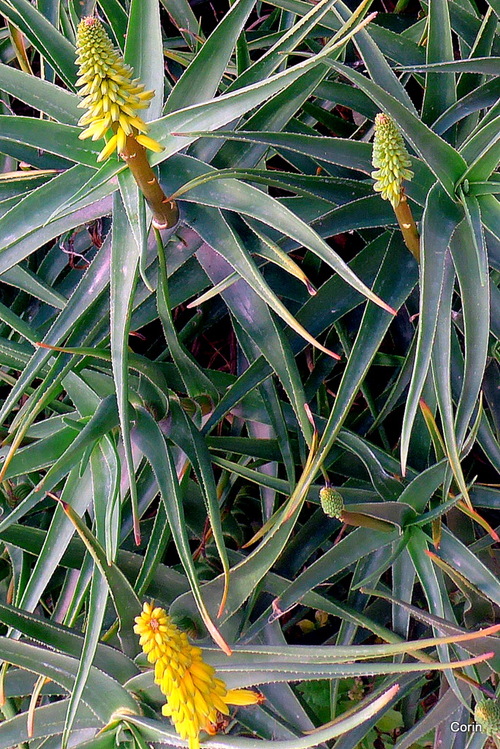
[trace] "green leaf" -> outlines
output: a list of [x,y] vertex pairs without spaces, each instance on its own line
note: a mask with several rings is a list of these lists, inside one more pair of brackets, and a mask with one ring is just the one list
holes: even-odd
[[189,4],[188,0],[161,0],[161,2],[171,17],[175,25],[181,32],[188,46],[192,48],[197,45],[197,37],[203,39],[202,33],[200,25]]
[[54,84],[1,63],[0,64],[0,89],[35,109],[44,113],[58,122],[74,126],[81,116],[81,112],[78,108],[79,98],[74,94],[69,92]]
[[[0,641],[0,654],[3,659],[16,666],[49,678],[64,687],[68,692],[72,691],[79,662],[77,659],[25,643],[2,637]],[[90,671],[89,678],[82,694],[82,700],[92,711],[101,724],[106,724],[115,712],[124,708],[136,714],[137,704],[131,695],[113,679],[93,666]]]
[[68,474],[75,464],[86,452],[88,447],[92,445],[104,433],[115,427],[118,422],[115,396],[110,396],[103,400],[92,418],[79,433],[61,456],[53,464],[40,482],[25,499],[20,502],[17,506],[5,519],[0,522],[0,533],[23,516],[31,509]]
[[435,73],[427,67],[436,62],[446,62],[454,60],[454,54],[449,11],[447,0],[429,0],[428,27],[428,35],[426,47],[427,72],[424,90],[424,97],[422,109],[422,120],[430,125],[446,110],[455,102],[456,98],[455,78],[453,72],[443,73]]
[[[314,92],[318,84],[325,76],[327,71],[322,65],[307,71],[283,91],[280,92],[264,104],[252,115],[245,122],[245,126],[252,130],[281,130],[304,103]],[[266,150],[265,146],[250,145],[242,146],[228,141],[220,150],[214,160],[214,166],[221,166],[232,165],[236,167],[250,167],[255,165],[260,161]]]
[[255,0],[237,0],[232,5],[226,15],[218,24],[174,87],[167,100],[165,114],[207,101],[215,95],[219,84],[223,76],[238,38],[244,27],[245,23],[255,4]]
[[[312,735],[307,735],[301,738],[278,741],[268,741],[247,739],[238,737],[237,742],[229,736],[219,737],[216,743],[231,749],[257,749],[257,745],[263,749],[270,749],[274,746],[278,749],[306,749],[345,733],[375,714],[393,698],[400,688],[396,685],[375,699],[371,697],[364,701],[363,706],[357,710],[355,714],[315,731]],[[129,717],[124,715],[124,719],[141,729],[141,735],[147,740],[171,743],[176,741],[176,737],[173,731],[165,729],[160,722],[144,718]],[[208,749],[210,749],[210,739],[206,744]]]
[[36,120],[36,127],[34,127],[34,118],[28,117],[0,115],[1,140],[23,143],[47,152],[56,154],[72,161],[91,167],[96,165],[96,157],[99,152],[99,147],[90,141],[83,141],[77,138],[82,129],[72,125],[62,124],[42,119]]
[[67,714],[61,740],[61,748],[65,749],[72,735],[72,731],[78,726],[78,713],[81,699],[91,674],[91,670],[97,650],[103,620],[105,613],[108,594],[108,587],[105,578],[94,571],[91,583],[84,640],[78,669],[69,701]]
[[[395,75],[378,46],[386,42],[388,35],[391,41],[392,51],[396,50],[399,58],[402,44],[394,44],[393,36],[397,38],[396,33],[392,36],[385,30],[381,29],[372,23],[368,28],[360,31],[355,38],[355,43],[362,58],[371,76],[379,85],[398,99],[407,107],[416,114],[414,106],[406,91]],[[322,24],[328,28],[338,31],[344,22],[349,20],[352,14],[351,10],[345,3],[337,1],[331,12],[322,19]],[[305,15],[310,9],[310,4],[299,0],[273,0],[272,4],[291,11],[300,15]]]
[[[342,166],[371,175],[373,168],[371,161],[372,155],[372,145],[363,142],[339,138],[331,138],[315,135],[306,135],[288,132],[281,132],[277,133],[253,131],[219,131],[214,133],[199,131],[190,134],[198,136],[208,136],[246,142],[252,142],[266,144],[282,151],[303,154],[307,155],[319,163],[325,162]],[[424,206],[428,191],[434,183],[433,175],[419,159],[413,158],[411,167],[415,174],[415,179],[406,185],[407,194],[419,203]]]
[[[110,236],[104,243],[71,296],[64,309],[47,333],[44,340],[44,344],[56,345],[66,338],[71,331],[78,327],[79,321],[83,328],[89,322],[88,311],[95,305],[108,282],[110,257]],[[4,401],[0,414],[0,422],[4,420],[20,396],[24,393],[27,386],[54,354],[50,350],[40,347],[33,356],[29,364],[24,369],[16,384]],[[103,312],[98,312],[99,318]],[[91,325],[97,324],[95,320]]]
[[500,241],[500,201],[492,195],[484,195],[479,197],[479,201],[481,212],[482,220],[485,227]]
[[[443,277],[443,282],[438,312],[439,325],[436,326],[436,332],[431,357],[433,378],[441,420],[446,452],[454,477],[462,495],[470,507],[470,502],[467,485],[462,470],[460,462],[460,446],[457,441],[453,408],[450,372],[451,368],[451,328],[452,300],[454,288],[455,273],[450,257],[447,257]],[[435,451],[437,459],[441,457],[435,447]]]
[[0,0],[0,12],[25,35],[42,56],[57,73],[62,80],[72,89],[76,80],[75,51],[74,47],[36,8],[27,0]]
[[[185,196],[187,200],[219,208],[226,208],[255,218],[275,228],[308,248],[320,257],[347,282],[363,295],[385,309],[392,311],[390,307],[362,283],[343,260],[303,221],[284,205],[275,199],[250,185],[232,180],[217,180],[195,188]],[[227,248],[225,255],[250,285],[286,322],[294,327],[293,319],[289,312],[274,296],[247,257],[235,249],[229,257]],[[175,158],[172,169],[162,171],[162,177],[169,188],[173,186],[172,181],[181,179],[185,181],[205,171],[207,167],[196,160],[183,156]],[[300,332],[312,343],[311,338]],[[233,238],[234,247],[238,246]]]
[[[155,572],[150,589],[152,595],[168,603],[179,596],[186,592],[188,585],[184,576],[170,568],[161,565]],[[32,526],[24,526],[14,524],[0,534],[2,540],[30,554],[36,556],[43,546],[45,532]],[[61,566],[71,569],[81,570],[85,557],[85,546],[79,538],[73,538],[61,560]],[[142,565],[143,557],[121,549],[118,554],[118,563],[128,580],[135,581]]]
[[329,61],[330,65],[366,93],[381,109],[395,120],[405,137],[437,178],[452,200],[455,196],[455,184],[460,180],[467,168],[465,160],[459,153],[430,129],[398,101],[379,86],[356,71],[338,62]]
[[210,380],[201,369],[194,358],[180,341],[174,324],[169,296],[169,282],[167,276],[165,253],[161,237],[156,229],[156,234],[158,253],[158,273],[157,306],[165,338],[170,354],[181,377],[186,391],[190,397],[197,397],[203,395],[209,395],[213,400],[218,400],[218,392]]
[[84,165],[78,165],[55,177],[49,182],[31,192],[0,218],[0,239],[2,246],[0,253],[0,274],[9,270],[41,246],[55,237],[75,227],[108,213],[110,209],[110,201],[98,202],[116,189],[114,186],[101,185],[101,190],[82,198],[81,204],[75,203],[63,218],[58,215],[59,209],[66,203],[68,194],[76,193],[94,171]]
[[151,100],[148,107],[141,111],[141,116],[146,122],[155,119],[161,115],[163,104],[164,70],[164,64],[160,17],[160,11],[158,0],[131,0],[128,16],[128,23],[126,37],[124,57],[126,63],[132,66],[135,76],[140,79],[146,91],[153,90],[156,94]]
[[120,502],[120,488],[119,481],[121,465],[117,449],[113,441],[109,436],[105,436],[96,446],[90,457],[90,464],[94,489],[94,507],[96,523],[96,536],[104,546],[108,563],[115,562],[119,545],[121,511]]
[[110,281],[110,339],[113,373],[117,396],[117,402],[130,490],[131,503],[134,522],[134,535],[136,543],[140,544],[139,517],[138,513],[135,474],[130,437],[128,369],[128,341],[130,326],[130,317],[133,306],[133,301],[138,278],[139,250],[126,215],[121,197],[117,193],[114,197],[114,218],[112,235]]
[[469,224],[463,221],[454,236],[450,247],[461,291],[462,307],[464,326],[465,362],[459,402],[457,408],[455,428],[460,447],[463,442],[479,396],[487,361],[489,338],[490,299],[489,294],[489,284],[485,282],[484,262],[487,262],[485,255],[479,258],[476,253],[485,247],[476,248]]
[[115,36],[121,49],[123,48],[126,39],[127,27],[127,14],[119,0],[99,0],[99,4],[106,16],[113,30]]
[[334,0],[321,0],[307,11],[301,19],[281,35],[278,41],[273,45],[256,61],[249,67],[230,85],[229,90],[234,90],[259,81],[270,75],[282,64],[285,54],[294,50],[308,35],[330,10]]
[[201,594],[198,578],[189,547],[180,488],[174,463],[170,451],[158,426],[147,412],[140,408],[137,413],[136,424],[133,433],[133,438],[138,447],[150,463],[160,489],[166,513],[176,548],[190,583],[192,592],[199,611],[208,630],[215,641],[226,652],[231,652],[211,620]]
[[461,150],[461,153],[468,162],[469,166],[463,178],[471,182],[484,180],[488,179],[494,170],[496,170],[500,160],[500,116],[490,121],[469,138]]
[[486,567],[478,557],[474,554],[458,539],[448,530],[448,529],[443,528],[442,542],[439,551],[439,556],[467,580],[485,596],[497,605],[500,600],[500,584],[497,576]]
[[[427,537],[421,529],[415,527],[410,530],[408,541],[408,551],[423,589],[431,613],[442,618],[453,618],[449,601],[444,594],[441,575],[436,570],[429,557],[426,553],[428,548],[429,542]],[[453,673],[448,670],[447,677],[451,688],[462,704],[466,702],[460,691]],[[448,659],[449,648],[445,645],[438,647],[439,658],[443,661]]]
[[[33,611],[37,605],[41,596],[49,583],[74,533],[74,528],[65,515],[61,507],[57,507],[46,535],[44,544],[37,559],[29,580],[18,603],[27,611]],[[63,501],[70,503],[79,514],[83,514],[91,503],[92,495],[89,472],[85,471],[82,476],[80,470],[80,465],[76,465],[70,473],[64,487],[61,497]],[[39,440],[43,444],[46,440]]]
[[[0,725],[0,749],[7,749],[19,742],[26,742],[33,740],[49,738],[62,732],[64,725],[64,718],[68,700],[63,700],[58,702],[39,707],[35,709],[34,733],[28,735],[28,724],[26,712],[22,712],[11,719],[2,721]],[[78,727],[82,729],[98,729],[102,726],[102,722],[96,716],[83,702],[80,707],[78,718]],[[99,748],[94,749],[114,749],[110,746]],[[102,734],[108,737],[109,734]]]
[[[316,474],[325,461],[340,430],[375,354],[392,320],[383,310],[368,303],[359,330],[340,384],[335,402],[307,476],[303,475],[304,485],[296,489],[298,501],[302,491],[313,481]],[[385,256],[378,273],[374,288],[381,288],[397,309],[400,307],[416,283],[416,269],[414,261],[404,246],[400,235],[394,235],[389,242]]]
[[403,471],[405,473],[411,432],[430,362],[437,322],[437,318],[448,246],[451,236],[462,219],[461,213],[456,204],[451,202],[440,185],[436,184],[429,194],[422,223],[421,249],[422,257],[420,277],[420,310],[416,354],[410,386],[406,402],[401,438],[401,462]]
[[[306,438],[310,439],[310,427],[304,407],[305,397],[297,366],[283,331],[274,319],[266,304],[248,284],[241,278],[239,282],[223,292],[222,296],[231,312],[250,338],[254,341],[273,368],[280,380],[294,409],[297,420]],[[201,236],[205,236],[220,248],[226,247],[231,251],[230,243],[221,243],[225,239],[219,226],[220,217],[215,224],[216,232],[214,232],[214,214],[198,206],[192,213]],[[225,259],[217,255],[207,246],[198,250],[198,258],[214,283],[227,276],[231,267]],[[248,309],[253,311],[249,319]],[[227,225],[221,227],[227,230]]]
[[416,72],[427,71],[447,73],[476,73],[486,75],[497,75],[500,58],[496,57],[478,57],[469,59],[446,61],[424,65],[399,67],[399,69],[408,72]]
[[[44,645],[49,648],[60,651],[79,660],[82,651],[83,637],[80,633],[63,625],[28,612],[24,609],[20,609],[6,604],[0,604],[0,621],[7,626],[20,632],[27,637]],[[123,683],[137,674],[139,670],[132,661],[119,651],[101,642],[97,647],[95,665],[101,670],[107,673],[119,682]]]
[[470,92],[464,96],[446,110],[442,114],[433,124],[433,130],[440,135],[441,135],[456,123],[481,109],[485,109],[497,102],[500,96],[500,80],[497,77],[484,83],[476,87]]
[[57,309],[63,310],[67,302],[66,297],[61,294],[46,283],[37,275],[28,269],[17,264],[1,275],[1,280],[5,283],[13,286],[48,304]]
[[223,570],[226,577],[226,591],[229,584],[229,563],[224,541],[217,490],[211,462],[211,457],[206,443],[202,436],[193,423],[177,403],[173,401],[171,407],[171,428],[169,434],[170,439],[184,452],[190,461],[203,492],[203,497],[218,553],[221,561]]
[[[124,652],[131,657],[137,654],[139,647],[137,639],[133,632],[134,618],[140,613],[141,604],[131,585],[118,567],[113,563],[109,564],[104,550],[94,535],[70,505],[62,502],[63,509],[74,526],[103,577],[107,582],[119,620],[119,635]],[[104,588],[99,586],[95,592],[98,598],[103,594]],[[87,647],[92,650],[95,646],[91,638]],[[84,677],[83,681],[87,686],[88,680],[83,670]],[[96,634],[94,630],[92,637]]]

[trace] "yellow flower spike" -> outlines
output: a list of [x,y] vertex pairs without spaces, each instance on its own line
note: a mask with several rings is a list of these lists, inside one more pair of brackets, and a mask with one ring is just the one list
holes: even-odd
[[[109,118],[105,116],[109,111],[113,123],[119,122],[113,133],[118,136],[114,142],[119,153],[125,148],[126,136],[148,131],[147,124],[137,115],[137,110],[142,109],[154,95],[154,91],[144,91],[144,86],[137,79],[132,79],[133,69],[124,62],[120,53],[113,47],[112,43],[100,21],[97,17],[90,16],[82,19],[78,27],[77,42],[78,86],[82,86],[80,94],[86,96],[80,105],[89,111],[80,119],[80,124],[92,123],[95,127],[86,137],[90,137],[92,133],[99,132],[101,138],[111,125]],[[102,161],[111,154],[108,142],[100,154],[98,160]],[[154,151],[163,150],[159,143],[150,139],[155,146]],[[132,119],[135,123],[130,128],[123,125]],[[144,144],[147,149],[151,146]]]
[[98,17],[89,16],[82,19],[78,26],[77,37],[77,63],[79,67],[77,83],[82,100],[78,106],[86,111],[77,123],[85,128],[78,138],[98,140],[105,137],[107,141],[97,158],[98,162],[106,161],[115,151],[126,161],[153,214],[153,225],[158,229],[170,228],[178,222],[178,206],[172,201],[168,201],[148,161],[145,149],[159,152],[164,149],[158,142],[146,135],[149,127],[138,114],[139,110],[146,108],[155,91],[145,91],[142,83],[133,77],[133,69],[124,62],[121,54],[113,45]]
[[264,699],[260,693],[244,689],[227,690],[223,681],[215,676],[215,669],[204,661],[200,648],[192,645],[185,634],[172,621],[164,610],[149,603],[145,603],[141,615],[136,617],[134,630],[140,637],[140,643],[150,662],[154,663],[155,671],[155,679],[166,699],[166,703],[162,708],[162,714],[171,719],[178,734],[189,742],[189,749],[200,749],[199,733],[203,730],[213,736],[217,732],[218,713],[229,714],[229,705],[249,705],[261,703]]
[[375,133],[372,156],[372,163],[376,170],[371,175],[376,181],[373,187],[376,192],[380,192],[382,198],[390,202],[396,215],[405,243],[418,262],[420,258],[420,239],[412,213],[403,188],[403,180],[412,180],[413,172],[409,169],[411,162],[400,132],[395,122],[386,114],[380,113],[375,116]]
[[401,201],[402,185],[403,180],[411,180],[413,172],[409,169],[411,162],[402,137],[394,121],[387,115],[380,113],[375,116],[375,134],[373,147],[372,164],[376,169],[371,176],[376,180],[374,190],[381,193],[382,198],[390,201],[395,209]]

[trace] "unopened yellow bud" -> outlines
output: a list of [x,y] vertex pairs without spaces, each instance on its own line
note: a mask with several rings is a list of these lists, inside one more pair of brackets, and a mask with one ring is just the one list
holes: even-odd
[[411,162],[399,129],[391,118],[383,113],[378,113],[375,118],[375,134],[373,146],[372,163],[376,170],[370,175],[376,180],[374,190],[381,193],[382,198],[390,201],[395,209],[401,201],[402,185],[403,180],[411,180],[413,172],[409,169]]

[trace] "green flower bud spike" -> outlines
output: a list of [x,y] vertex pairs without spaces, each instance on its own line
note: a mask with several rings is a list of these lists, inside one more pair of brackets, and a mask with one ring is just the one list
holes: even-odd
[[394,121],[387,115],[380,113],[375,116],[375,134],[373,146],[372,163],[376,170],[371,175],[375,180],[374,190],[380,193],[382,198],[391,202],[407,246],[418,261],[420,257],[420,245],[418,232],[403,187],[403,180],[412,180],[413,172],[409,169],[411,162],[402,137]]
[[342,516],[344,508],[344,501],[341,494],[330,486],[327,485],[321,489],[319,493],[321,505],[324,512],[328,517],[342,519]]
[[148,127],[137,112],[148,107],[148,103],[154,95],[154,91],[144,91],[144,85],[134,78],[132,68],[125,63],[121,55],[114,47],[99,19],[90,15],[82,20],[78,27],[76,61],[79,67],[77,85],[83,98],[79,107],[87,110],[77,124],[86,126],[78,138],[97,140],[110,136],[96,161],[103,161],[110,157],[115,151],[125,160],[152,210],[154,226],[159,229],[173,226],[178,220],[177,206],[174,202],[168,201],[147,159],[145,148],[159,153],[164,149],[159,143],[147,135]]
[[500,737],[500,701],[486,698],[481,700],[476,704],[474,712],[474,718],[476,722],[481,728],[482,732],[489,736]]

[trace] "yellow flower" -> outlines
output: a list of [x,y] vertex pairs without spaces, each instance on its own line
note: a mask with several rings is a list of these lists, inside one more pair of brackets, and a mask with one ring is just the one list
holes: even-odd
[[215,669],[203,660],[201,649],[191,644],[186,634],[177,627],[162,608],[154,607],[153,603],[145,603],[142,614],[135,618],[136,624],[134,630],[140,637],[140,644],[150,663],[154,664],[155,680],[167,700],[161,712],[171,719],[180,736],[189,741],[189,749],[200,749],[199,733],[203,730],[212,735],[216,734],[219,714],[229,715],[229,705],[246,705],[257,704],[263,701],[262,695],[247,689],[228,690],[224,682],[215,676]]
[[376,180],[374,190],[381,193],[382,198],[390,201],[395,209],[401,201],[402,183],[404,179],[410,180],[413,176],[413,172],[408,168],[411,164],[403,139],[394,121],[387,115],[380,113],[375,116],[375,134],[373,147],[372,164],[377,169],[370,175]]
[[150,100],[154,95],[154,91],[144,91],[144,85],[132,78],[133,72],[131,67],[125,63],[121,55],[114,47],[101,23],[97,17],[86,17],[79,23],[77,37],[77,64],[79,65],[77,85],[80,89],[79,94],[84,97],[79,107],[88,110],[77,123],[87,128],[79,135],[80,139],[91,138],[95,140],[103,138],[111,128],[112,134],[96,160],[102,161],[109,157],[115,150],[120,154],[125,147],[129,135],[146,148],[158,152],[164,150],[161,145],[145,134],[149,128],[136,111],[147,107]]

